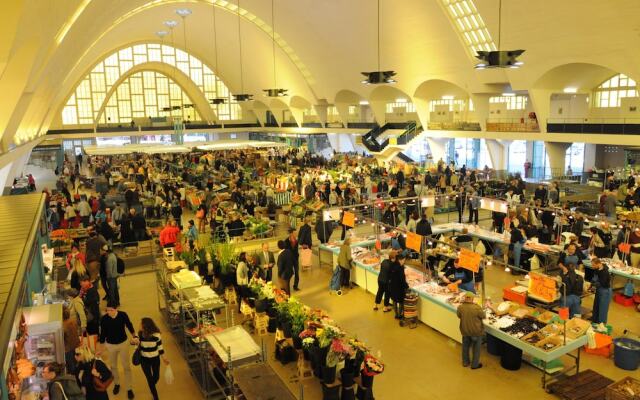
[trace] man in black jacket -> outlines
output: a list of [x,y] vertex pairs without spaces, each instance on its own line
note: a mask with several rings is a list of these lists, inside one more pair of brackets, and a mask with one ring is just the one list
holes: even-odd
[[311,228],[309,224],[309,217],[305,217],[304,223],[300,228],[298,234],[298,239],[299,245],[303,248],[312,248],[312,233]]
[[285,241],[281,240],[278,243],[278,248],[281,250],[278,256],[277,260],[278,272],[278,276],[280,283],[280,288],[290,295],[290,280],[294,273],[294,259],[292,251],[290,249],[286,248]]
[[131,220],[131,224],[134,234],[136,241],[141,241],[146,239],[146,221],[144,217],[140,214],[136,213],[135,209],[130,209]]
[[423,236],[424,237],[431,236],[432,234],[432,230],[431,225],[426,214],[427,213],[423,213],[421,218],[418,222],[416,226],[416,233]]

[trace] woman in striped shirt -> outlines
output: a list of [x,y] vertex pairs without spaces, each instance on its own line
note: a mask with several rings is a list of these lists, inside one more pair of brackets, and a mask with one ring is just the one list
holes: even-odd
[[165,358],[164,353],[161,336],[158,328],[151,318],[146,317],[141,319],[141,329],[138,335],[139,339],[139,344],[141,359],[141,366],[146,378],[154,400],[158,400],[158,394],[156,389],[156,385],[159,379],[160,367],[160,360],[161,356],[165,365],[169,365],[169,361]]

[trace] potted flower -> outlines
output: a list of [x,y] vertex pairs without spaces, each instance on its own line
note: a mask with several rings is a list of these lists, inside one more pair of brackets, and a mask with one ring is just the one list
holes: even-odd
[[283,332],[285,338],[292,338],[292,315],[291,310],[293,302],[289,301],[292,299],[280,302],[276,305],[278,326]]
[[312,336],[308,336],[302,337],[301,335],[303,354],[304,359],[308,361],[311,359],[310,355],[314,347],[317,348],[317,343],[315,337],[315,332],[311,332]]
[[364,343],[360,341],[356,338],[349,339],[349,344],[353,350],[353,355],[349,357],[345,360],[345,368],[352,371],[354,374],[358,374],[360,372],[365,355],[368,354],[369,350]]
[[233,285],[235,278],[235,270],[236,252],[235,245],[232,243],[219,242],[214,244],[213,249],[220,267],[220,278],[224,288]]
[[373,376],[380,374],[384,371],[384,365],[381,361],[369,354],[364,357],[364,364],[363,368],[361,372],[362,385],[368,388],[372,387],[373,381]]

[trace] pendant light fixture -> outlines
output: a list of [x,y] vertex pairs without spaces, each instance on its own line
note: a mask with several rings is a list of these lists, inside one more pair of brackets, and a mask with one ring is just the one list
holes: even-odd
[[275,29],[275,22],[274,1],[276,0],[271,0],[272,32],[272,46],[273,68],[273,80],[274,84],[273,88],[267,89],[263,89],[266,96],[271,97],[280,97],[288,95],[287,94],[288,89],[278,88],[277,85],[276,54]]
[[[217,47],[217,41],[216,18],[216,8],[215,4],[212,5],[213,33],[214,54],[215,60],[214,58],[215,72],[215,78],[217,81],[219,74],[218,60]],[[209,102],[214,105],[224,104],[226,102],[226,98],[222,97],[218,97],[210,99],[209,98]],[[216,96],[218,92],[217,88],[217,84],[215,85],[216,91]]]
[[[171,37],[171,46],[174,50],[175,55],[174,36],[174,29],[178,24],[178,22],[174,20],[167,20],[163,22],[163,25],[169,29],[168,33],[165,31],[161,31],[162,33],[158,32],[157,34],[163,40],[165,36],[170,35]],[[170,101],[169,107],[164,107],[161,111],[170,112],[172,117],[172,111],[181,109],[181,106],[172,106]],[[172,78],[175,83],[175,73],[172,73]]]
[[377,0],[377,71],[367,72],[360,73],[367,78],[361,81],[364,84],[389,84],[396,83],[396,80],[392,78],[396,75],[396,72],[391,70],[387,71],[382,71],[380,67],[380,0]]
[[244,93],[243,69],[242,58],[242,42],[241,29],[240,6],[240,0],[237,0],[237,9],[238,31],[239,53],[240,76],[241,88],[241,93],[234,95],[234,99],[238,102],[243,102],[252,100],[253,94]]
[[498,39],[497,51],[477,51],[477,56],[475,57],[481,61],[475,65],[475,69],[500,68],[507,68],[516,69],[525,64],[516,58],[526,51],[524,50],[501,50],[501,28],[502,12],[502,0],[499,0],[499,16]]

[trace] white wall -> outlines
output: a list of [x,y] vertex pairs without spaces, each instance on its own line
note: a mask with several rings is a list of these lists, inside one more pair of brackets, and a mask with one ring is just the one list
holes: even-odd
[[333,149],[337,152],[351,152],[356,150],[355,142],[355,138],[352,137],[353,135],[346,133],[327,133],[328,139]]
[[551,96],[550,105],[550,111],[549,118],[554,119],[583,119],[587,117],[589,113],[589,104],[587,100],[590,97],[586,94],[555,94]]

